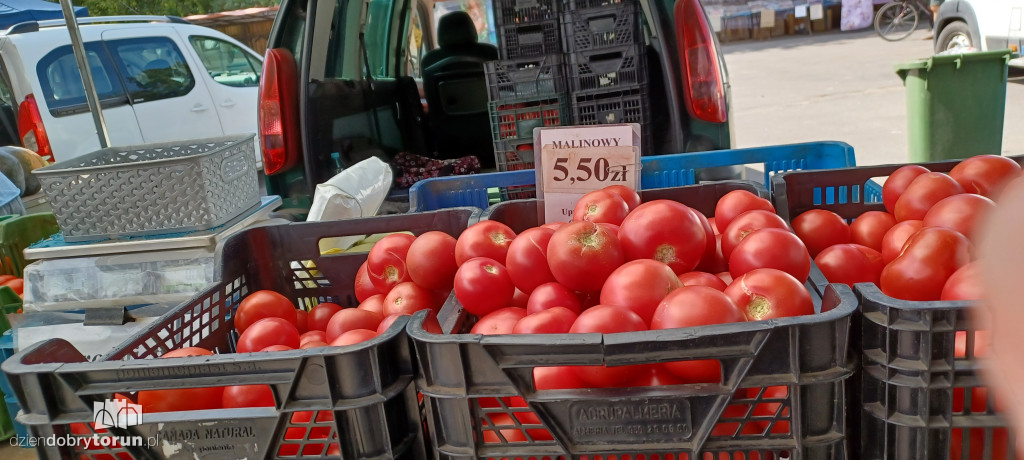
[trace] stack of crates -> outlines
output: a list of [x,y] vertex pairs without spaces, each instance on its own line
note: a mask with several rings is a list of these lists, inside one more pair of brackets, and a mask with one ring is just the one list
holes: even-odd
[[640,25],[641,19],[639,2],[635,0],[566,0],[567,11],[562,15],[563,47],[567,57],[568,73],[572,98],[573,125],[588,125],[622,123],[640,123],[645,138],[649,137],[650,111],[648,93],[645,44]]

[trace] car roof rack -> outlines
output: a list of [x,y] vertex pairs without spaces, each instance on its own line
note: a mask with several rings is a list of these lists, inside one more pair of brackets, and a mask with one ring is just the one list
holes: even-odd
[[[77,18],[78,24],[117,23],[140,22],[154,22],[188,24],[192,23],[180,17],[174,16],[140,15],[125,15],[123,16],[107,16],[87,17]],[[33,21],[24,22],[13,25],[4,32],[5,35],[11,35],[34,32],[44,28],[66,26],[65,19],[53,19],[55,20]]]

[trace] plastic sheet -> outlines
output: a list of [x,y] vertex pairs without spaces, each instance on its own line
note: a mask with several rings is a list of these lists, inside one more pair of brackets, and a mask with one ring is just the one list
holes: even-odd
[[[307,221],[326,221],[375,216],[387,195],[393,180],[393,172],[385,162],[375,157],[371,157],[358,163],[336,175],[324,183],[317,185]],[[345,249],[362,239],[359,235],[340,238],[327,238],[320,241],[321,253],[335,249]]]

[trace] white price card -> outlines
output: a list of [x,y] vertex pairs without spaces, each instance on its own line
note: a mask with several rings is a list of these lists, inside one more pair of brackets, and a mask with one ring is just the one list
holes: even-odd
[[616,124],[612,125],[548,128],[535,130],[535,149],[541,152],[536,164],[539,206],[539,220],[547,223],[569,221],[577,201],[586,193],[612,185],[623,185],[635,190],[639,189],[640,158],[641,154],[639,124]]
[[795,8],[795,17],[798,18],[802,18],[807,17],[808,11],[808,5],[804,4],[802,5],[796,5]]
[[810,20],[819,20],[823,18],[824,14],[823,5],[819,3],[809,5],[810,11]]

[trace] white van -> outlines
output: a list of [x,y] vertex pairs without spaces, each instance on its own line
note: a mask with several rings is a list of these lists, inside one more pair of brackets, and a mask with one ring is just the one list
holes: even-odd
[[[941,6],[937,16],[934,38],[935,52],[964,48],[974,48],[982,51],[1008,49],[1019,54],[1024,46],[1024,17],[1024,0],[946,0]],[[1010,61],[1011,65],[1024,66],[1024,57]]]
[[[190,24],[181,18],[142,16],[79,18],[80,28],[111,144],[115,146],[174,141],[256,132],[258,85],[262,62],[261,56],[234,39],[218,31]],[[67,160],[99,149],[99,143],[67,28],[63,20],[20,23],[0,34],[0,145],[22,145],[56,161]]]

